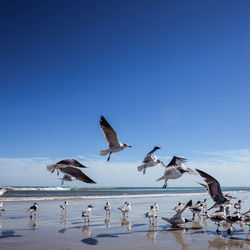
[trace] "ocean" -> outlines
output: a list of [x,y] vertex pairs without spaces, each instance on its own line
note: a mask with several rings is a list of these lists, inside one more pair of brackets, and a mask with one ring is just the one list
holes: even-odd
[[[111,198],[134,197],[150,197],[173,196],[191,196],[207,194],[204,188],[200,187],[168,187],[167,189],[163,189],[159,187],[105,187],[89,188],[67,187],[38,186],[24,186],[20,187],[16,186],[12,186],[10,187],[4,187],[9,190],[1,196],[1,200],[11,201],[39,199],[40,200],[47,200],[69,198]],[[237,196],[238,193],[250,193],[250,187],[222,187],[222,192]]]

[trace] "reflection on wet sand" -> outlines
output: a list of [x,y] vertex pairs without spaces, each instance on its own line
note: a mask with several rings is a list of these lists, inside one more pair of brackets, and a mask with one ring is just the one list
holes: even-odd
[[121,220],[121,227],[126,227],[127,229],[127,231],[131,231],[131,222],[126,218],[128,217],[122,217]]
[[194,229],[203,229],[203,228],[199,220],[195,220],[191,222],[191,228]]
[[35,230],[37,228],[36,217],[32,217],[34,218],[30,217],[30,222],[28,224],[29,227],[31,227],[31,229]]
[[105,224],[107,228],[108,228],[112,227],[110,225],[110,218],[106,218],[104,221]]
[[67,213],[62,213],[60,216],[60,223],[64,225],[68,224],[67,215]]
[[184,242],[185,233],[186,229],[182,228],[176,228],[172,227],[163,232],[163,234],[167,234],[171,233],[175,237],[176,241],[177,242],[181,245],[182,249],[183,250],[189,250],[189,246],[188,244]]
[[88,237],[92,237],[92,235],[91,228],[89,224],[85,224],[82,228],[82,233],[88,236]]
[[153,245],[156,241],[157,232],[155,230],[151,225],[147,233],[146,232],[146,236],[149,240],[149,242],[150,240]]

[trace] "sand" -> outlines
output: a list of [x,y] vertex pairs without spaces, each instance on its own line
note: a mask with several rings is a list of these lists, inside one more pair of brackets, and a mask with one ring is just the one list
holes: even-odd
[[[232,236],[228,236],[224,227],[220,235],[216,234],[216,227],[213,222],[202,219],[187,224],[187,229],[172,229],[169,224],[161,219],[162,216],[167,217],[171,216],[175,213],[171,210],[179,201],[187,202],[191,196],[179,196],[177,197],[120,198],[109,199],[112,207],[110,220],[105,219],[105,213],[103,208],[107,199],[86,199],[88,200],[77,199],[69,200],[69,206],[66,214],[61,212],[59,205],[63,204],[64,200],[46,201],[38,201],[39,208],[36,218],[30,219],[27,209],[34,203],[31,201],[21,201],[17,202],[13,201],[5,202],[4,207],[6,211],[1,213],[0,220],[0,249],[59,249],[63,250],[70,249],[108,249],[112,250],[139,249],[238,249],[250,249],[250,236],[248,227],[244,225],[235,225],[237,231],[232,234]],[[156,225],[153,227],[149,225],[148,219],[144,217],[144,213],[148,211],[150,205],[157,201],[160,206],[159,216]],[[123,219],[120,212],[117,208],[126,201],[132,202],[132,210],[127,220]],[[95,206],[92,212],[92,217],[89,225],[84,223],[80,213],[91,203]],[[237,199],[244,199],[243,211],[250,209],[250,200],[249,193],[243,193],[238,195]],[[211,206],[212,200],[206,195],[198,195],[192,197],[194,202],[200,199],[208,198]],[[191,219],[192,215],[190,211],[186,211],[184,217]]]

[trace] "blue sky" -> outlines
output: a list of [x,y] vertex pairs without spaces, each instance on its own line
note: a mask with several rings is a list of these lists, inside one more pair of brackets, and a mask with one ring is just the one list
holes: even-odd
[[[90,165],[89,174],[103,186],[108,185],[157,185],[155,176],[141,176],[136,171],[136,165],[152,147],[156,145],[162,148],[158,155],[167,159],[175,155],[186,157],[190,160],[190,167],[198,166],[219,177],[221,172],[229,170],[236,174],[243,173],[236,182],[232,183],[230,176],[226,177],[224,185],[247,185],[248,181],[246,177],[250,175],[250,159],[249,155],[250,123],[250,29],[250,1],[63,1],[1,1],[0,16],[1,48],[0,66],[0,112],[2,118],[0,124],[0,172],[5,172],[8,165],[8,172],[0,175],[0,185],[30,184],[45,185],[58,184],[55,176],[51,176],[45,169],[46,164],[67,157],[76,158]],[[112,156],[110,166],[105,162],[105,158],[98,156],[100,150],[107,147],[98,123],[99,115],[103,115],[117,131],[120,140],[134,146]],[[111,182],[109,176],[102,176],[109,167],[113,170],[117,169],[117,182]],[[180,182],[172,183],[178,185],[192,185],[194,180],[187,177]],[[133,176],[130,182],[120,176],[126,175],[126,167]],[[152,170],[152,174],[161,175],[162,168]]]

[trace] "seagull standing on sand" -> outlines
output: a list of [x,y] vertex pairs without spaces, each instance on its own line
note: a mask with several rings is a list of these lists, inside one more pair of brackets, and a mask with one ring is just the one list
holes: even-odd
[[83,216],[85,223],[86,221],[87,219],[89,223],[92,209],[93,208],[95,207],[93,205],[89,205],[87,209],[86,210],[82,212],[82,218]]
[[117,209],[121,210],[123,217],[128,217],[129,211],[130,213],[132,206],[131,208],[131,204],[127,202],[125,202],[122,206]]
[[34,205],[30,207],[28,211],[30,211],[30,218],[32,218],[33,213],[35,217],[36,216],[36,212],[38,208],[38,204],[36,202],[33,204]]
[[164,220],[170,223],[171,224],[175,227],[183,227],[184,224],[190,221],[182,217],[182,213],[186,210],[190,208],[192,205],[192,200],[190,200],[181,211],[176,213],[171,219],[163,217],[161,218]]
[[206,173],[198,169],[195,170],[204,178],[204,179],[207,184],[207,186],[208,192],[211,197],[215,203],[214,205],[207,210],[208,211],[213,208],[217,208],[221,206],[222,205],[226,206],[227,205],[230,203],[228,199],[223,195],[219,182],[213,177]]
[[179,202],[177,206],[172,209],[176,212],[179,212],[183,209],[184,205],[184,203],[180,202]]
[[155,218],[156,220],[157,216],[157,213],[156,208],[153,204],[150,208],[150,211],[145,214],[145,217],[149,218],[149,223],[152,224],[153,224]]
[[106,212],[106,218],[108,214],[109,216],[110,214],[111,205],[110,202],[106,202],[105,207],[104,205],[104,209]]
[[220,206],[220,209],[211,214],[208,215],[208,218],[217,224],[217,228],[216,230],[217,234],[219,232],[220,222],[224,220],[225,220],[226,215],[225,208],[224,206]]
[[62,209],[62,213],[64,210],[66,213],[68,206],[68,201],[65,201],[64,204],[60,205],[60,208]]
[[192,220],[196,219],[195,218],[196,213],[200,219],[200,214],[203,209],[203,205],[201,201],[198,201],[197,203],[190,207],[190,211],[192,212],[193,216]]
[[125,143],[121,143],[118,139],[116,131],[113,129],[104,117],[105,116],[101,116],[100,119],[100,125],[103,132],[106,140],[109,147],[108,149],[100,151],[100,155],[104,156],[108,154],[109,154],[107,161],[109,161],[112,153],[119,152],[128,147],[132,148],[131,147],[131,146]]
[[62,180],[62,186],[65,180],[66,181],[71,181],[75,179],[80,181],[92,184],[96,184],[96,182],[91,179],[78,168],[87,168],[87,167],[81,164],[81,163],[74,159],[65,159],[60,161],[55,164],[52,164],[47,166],[47,170],[51,172],[52,174],[56,169],[57,171],[57,175],[59,174],[59,170],[64,173],[65,173],[64,177],[60,180]]
[[187,160],[184,158],[182,158],[174,156],[168,165],[167,165],[163,176],[156,180],[156,181],[165,180],[165,182],[162,188],[166,188],[167,186],[167,181],[170,179],[175,179],[179,178],[185,173],[193,174],[193,170],[189,168],[187,168],[184,164]]
[[143,174],[145,174],[147,168],[156,166],[158,164],[163,164],[161,165],[165,166],[162,161],[158,159],[155,155],[153,155],[156,150],[160,149],[160,147],[155,146],[146,156],[143,161],[143,164],[137,167],[138,171],[143,171]]

